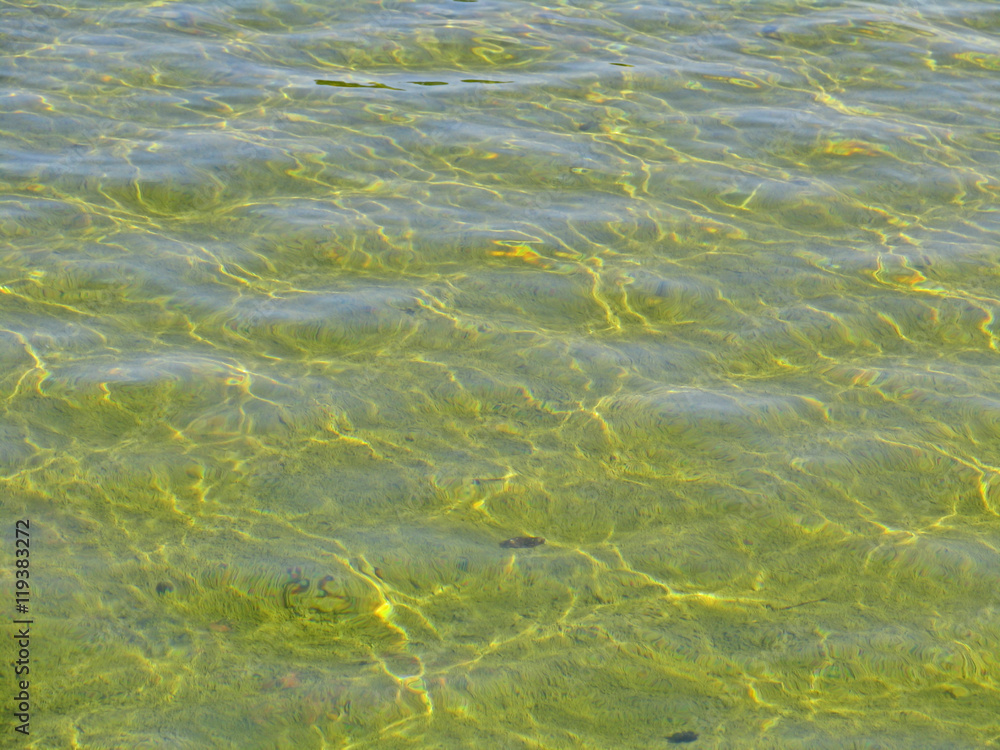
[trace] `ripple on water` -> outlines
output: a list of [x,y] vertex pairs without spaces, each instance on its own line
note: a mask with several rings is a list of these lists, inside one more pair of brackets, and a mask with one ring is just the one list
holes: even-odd
[[417,321],[406,313],[418,308],[417,298],[410,292],[387,286],[353,286],[349,290],[308,293],[290,293],[286,295],[237,299],[223,328],[229,335],[269,354],[314,354],[324,356],[335,356],[381,349],[416,329]]
[[602,411],[611,427],[624,439],[631,443],[650,435],[691,446],[709,444],[717,440],[742,442],[747,445],[767,445],[769,441],[797,432],[812,429],[823,420],[823,412],[815,401],[799,396],[747,392],[730,388],[660,387],[643,392],[612,397],[605,400]]

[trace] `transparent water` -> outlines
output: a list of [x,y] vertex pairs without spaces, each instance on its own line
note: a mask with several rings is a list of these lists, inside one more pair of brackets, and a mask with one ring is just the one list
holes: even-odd
[[[30,519],[33,629],[31,738],[4,729],[5,740],[30,748],[968,748],[1000,745],[1000,397],[998,251],[1000,220],[1000,8],[991,2],[400,2],[3,2],[0,128],[0,293],[0,501],[6,532],[2,586],[13,618],[15,520]],[[533,548],[500,546],[522,535],[547,539]]]

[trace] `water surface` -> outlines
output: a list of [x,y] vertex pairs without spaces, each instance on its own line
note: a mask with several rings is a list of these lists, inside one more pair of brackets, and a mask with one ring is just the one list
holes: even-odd
[[[665,748],[692,731],[696,748],[989,748],[999,743],[1000,393],[997,250],[1000,221],[1000,14],[993,3],[713,2],[344,2],[92,3],[5,2],[0,100],[0,229],[6,241],[0,269],[0,500],[12,551],[14,518],[32,521],[32,748]],[[547,539],[535,548],[500,547],[521,535]]]

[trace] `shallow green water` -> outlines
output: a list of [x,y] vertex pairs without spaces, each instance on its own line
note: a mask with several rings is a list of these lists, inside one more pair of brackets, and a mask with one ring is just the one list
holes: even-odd
[[[1000,10],[994,3],[438,2],[4,3],[0,79],[0,228],[5,240],[0,273],[0,500],[5,526],[3,590],[13,592],[14,520],[31,519],[32,735],[22,741],[7,718],[2,741],[33,748],[968,748],[1000,745],[1000,438],[998,236],[1000,224]],[[547,539],[532,549],[500,547],[520,535]]]

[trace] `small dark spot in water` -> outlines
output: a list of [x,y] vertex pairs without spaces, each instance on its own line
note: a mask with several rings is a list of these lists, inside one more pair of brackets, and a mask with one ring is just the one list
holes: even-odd
[[398,91],[403,90],[392,87],[385,84],[373,83],[362,84],[350,82],[326,80],[322,79],[315,79],[315,83],[319,85],[331,86],[345,88],[365,88],[386,89]]
[[530,548],[542,545],[546,540],[541,537],[534,537],[529,536],[525,537],[514,537],[501,542],[500,546],[504,548]]
[[322,598],[333,595],[325,589],[326,585],[334,580],[334,576],[327,575],[322,578],[319,582],[317,587],[319,591],[318,597]]
[[163,595],[174,591],[174,586],[169,582],[161,582],[156,585],[155,591],[159,595]]
[[673,734],[666,739],[668,743],[676,744],[693,742],[698,739],[699,735],[692,731],[685,731],[679,732]]
[[763,26],[761,30],[761,34],[766,37],[775,38],[779,38],[778,28],[778,24],[771,23]]

